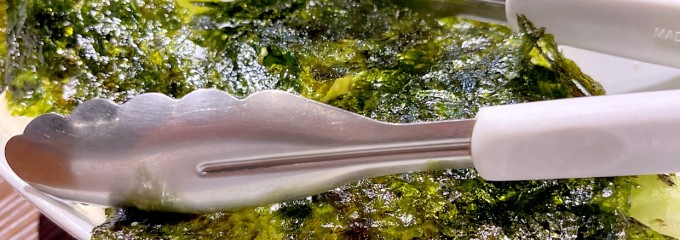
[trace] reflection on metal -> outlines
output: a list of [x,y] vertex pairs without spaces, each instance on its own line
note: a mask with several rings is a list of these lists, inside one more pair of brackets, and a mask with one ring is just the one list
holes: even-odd
[[505,0],[395,0],[396,3],[409,8],[437,16],[457,16],[485,22],[491,22],[503,24],[507,24],[508,21],[506,16],[505,7]]

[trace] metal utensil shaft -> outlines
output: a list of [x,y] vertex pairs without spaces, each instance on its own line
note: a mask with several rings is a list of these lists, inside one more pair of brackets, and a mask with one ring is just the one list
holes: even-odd
[[135,206],[142,209],[187,212],[203,212],[258,205],[312,195],[360,179],[404,172],[438,169],[471,167],[470,138],[475,121],[469,120],[395,124],[381,122],[281,91],[263,91],[240,100],[218,90],[197,90],[178,100],[158,94],[141,94],[121,106],[101,99],[84,102],[67,117],[52,114],[42,115],[31,122],[22,135],[12,137],[5,149],[8,163],[21,178],[36,188],[61,198],[104,205]]
[[298,152],[265,156],[259,156],[240,159],[233,159],[226,161],[220,161],[208,162],[199,164],[198,169],[201,174],[208,174],[222,172],[234,172],[250,170],[264,170],[268,168],[280,168],[284,167],[293,168],[301,166],[305,164],[339,162],[338,161],[345,163],[357,159],[368,159],[372,162],[386,161],[398,161],[399,159],[412,160],[422,158],[426,159],[443,158],[455,158],[460,159],[462,165],[469,162],[469,167],[472,167],[470,152],[470,138],[461,138],[457,139],[437,140],[430,141],[426,140],[422,141],[368,145],[311,151]]
[[505,0],[396,0],[397,3],[415,10],[424,12],[438,16],[460,16],[465,18],[478,20],[486,22],[491,22],[507,24],[508,21],[506,15],[505,4]]

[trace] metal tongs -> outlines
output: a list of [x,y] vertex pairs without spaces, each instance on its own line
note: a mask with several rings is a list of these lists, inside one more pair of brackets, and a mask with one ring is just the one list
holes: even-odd
[[205,212],[258,205],[312,195],[359,179],[402,172],[474,167],[487,180],[521,180],[611,176],[680,172],[680,91],[672,91],[558,100],[481,108],[476,119],[402,124],[384,123],[281,91],[262,91],[241,101],[219,90],[198,90],[178,100],[159,94],[143,94],[122,105],[100,99],[84,102],[66,117],[55,114],[42,115],[31,122],[22,134],[10,139],[5,148],[6,159],[17,175],[35,188],[63,199],[107,205],[134,206],[142,209],[187,212]]

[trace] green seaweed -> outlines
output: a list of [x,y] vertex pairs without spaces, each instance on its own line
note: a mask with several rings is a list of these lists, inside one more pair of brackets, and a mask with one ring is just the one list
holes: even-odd
[[[503,26],[450,17],[435,17],[395,5],[388,1],[368,0],[250,0],[246,1],[86,0],[8,1],[8,59],[4,80],[13,113],[19,115],[35,115],[46,112],[67,113],[84,100],[103,97],[121,103],[143,92],[159,92],[178,98],[198,88],[218,88],[241,98],[263,89],[279,89],[295,93],[382,121],[407,123],[473,117],[480,107],[494,105],[603,94],[601,87],[560,54],[551,36],[520,15],[521,33],[513,33]],[[94,230],[93,239],[519,239],[642,239],[663,237],[627,216],[631,191],[637,187],[634,177],[508,182],[486,182],[470,169],[451,170],[407,173],[362,180],[315,196],[259,207],[196,215],[150,212],[127,208],[110,209],[108,221]]]
[[[5,0],[0,0],[0,76],[4,76],[4,68],[6,59],[5,57],[7,53],[7,45],[3,43],[7,42],[6,36],[7,30],[7,8]],[[0,93],[4,92],[5,86],[5,82],[0,80]]]

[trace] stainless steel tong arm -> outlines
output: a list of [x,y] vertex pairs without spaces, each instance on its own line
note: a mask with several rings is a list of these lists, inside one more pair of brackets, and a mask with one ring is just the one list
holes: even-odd
[[400,124],[384,123],[281,91],[262,91],[241,101],[218,90],[198,90],[178,100],[158,94],[143,94],[122,105],[101,99],[84,102],[67,117],[51,114],[41,116],[30,123],[23,135],[12,138],[7,146],[6,155],[13,170],[23,179],[36,188],[62,198],[107,205],[133,205],[141,208],[190,212],[246,206],[306,196],[342,184],[368,177],[419,170],[471,167],[470,142],[474,120]]

